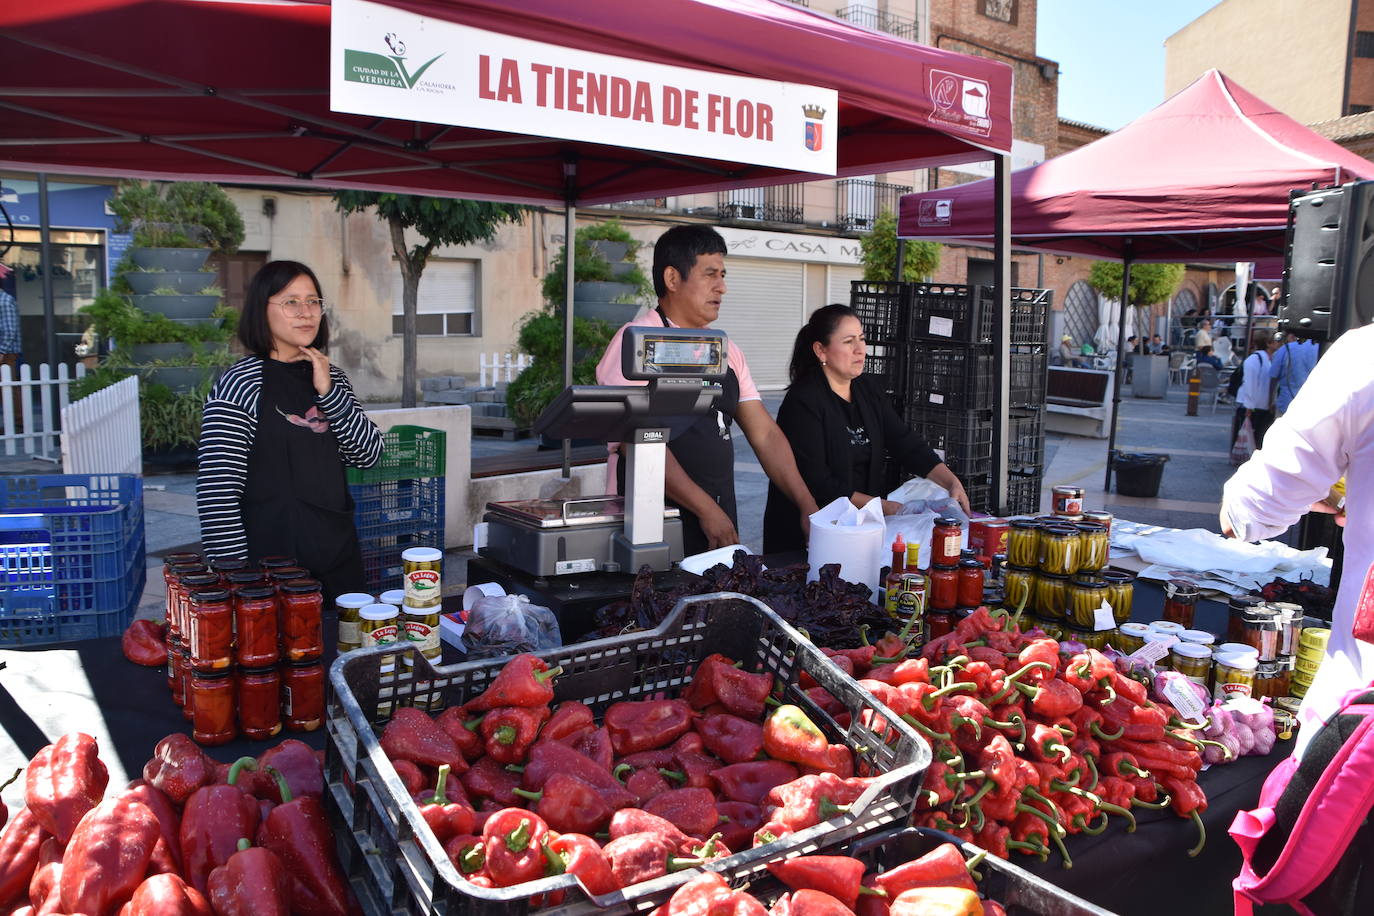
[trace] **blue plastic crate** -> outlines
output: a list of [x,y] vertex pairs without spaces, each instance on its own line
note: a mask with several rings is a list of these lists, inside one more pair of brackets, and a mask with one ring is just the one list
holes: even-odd
[[0,605],[0,646],[36,645],[117,635],[126,627],[141,596],[146,577],[142,491],[142,479],[132,475],[41,475],[0,477]]
[[443,550],[444,546],[443,528],[441,524],[435,527],[409,530],[399,534],[391,534],[360,539],[360,543],[364,573],[369,589],[378,592],[402,587],[402,571],[401,552],[412,547],[430,547]]
[[442,534],[445,504],[445,477],[429,477],[350,485],[349,489],[355,503],[354,518],[360,540],[402,535],[421,529],[438,529]]

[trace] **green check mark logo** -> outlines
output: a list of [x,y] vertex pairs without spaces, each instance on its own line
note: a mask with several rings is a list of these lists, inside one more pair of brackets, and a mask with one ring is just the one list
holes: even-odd
[[443,55],[443,52],[423,64],[419,68],[413,75],[409,73],[405,65],[405,59],[401,57],[393,56],[390,59],[394,61],[398,71],[406,85],[406,88],[413,88],[425,71]]

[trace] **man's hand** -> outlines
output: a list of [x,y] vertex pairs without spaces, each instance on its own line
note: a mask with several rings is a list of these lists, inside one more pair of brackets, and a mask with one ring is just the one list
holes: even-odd
[[1335,516],[1334,520],[1337,525],[1342,527],[1346,526],[1346,510],[1340,503],[1340,498],[1331,493],[1324,499],[1314,503],[1310,507],[1310,511],[1325,514],[1331,514]]
[[884,516],[893,516],[899,514],[902,508],[902,504],[893,500],[882,499],[881,504]]
[[702,513],[697,517],[708,540],[708,550],[740,543],[739,536],[733,524],[726,513],[718,506],[713,506],[711,510]]

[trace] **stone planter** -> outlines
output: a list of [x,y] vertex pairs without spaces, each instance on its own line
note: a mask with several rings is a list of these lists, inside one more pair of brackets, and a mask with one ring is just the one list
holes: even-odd
[[620,297],[633,296],[636,290],[634,286],[630,284],[606,281],[586,281],[574,283],[574,302],[580,304],[584,302],[612,302]]
[[198,294],[201,289],[215,285],[218,275],[213,271],[172,271],[150,272],[128,271],[123,274],[136,295],[145,295],[152,294],[154,290],[163,287],[169,287],[184,295]]
[[631,260],[629,261],[620,261],[611,263],[612,275],[615,277],[622,277],[628,274],[635,269],[638,265],[636,261]]
[[134,306],[145,311],[160,314],[173,319],[185,319],[201,321],[208,320],[220,301],[220,297],[212,295],[136,295],[132,297]]
[[636,303],[619,303],[592,301],[577,301],[574,312],[576,317],[601,320],[606,322],[614,328],[618,328],[633,319],[640,309],[640,305]]
[[209,249],[201,248],[161,248],[137,247],[129,250],[129,255],[137,267],[144,270],[151,270],[181,272],[200,272],[209,256]]
[[189,393],[207,379],[212,379],[218,375],[220,370],[212,368],[196,366],[172,366],[140,369],[139,374],[143,380],[150,384],[163,384],[177,394]]
[[[172,342],[174,343],[155,343],[131,345],[128,349],[131,360],[136,363],[143,364],[155,362],[170,362],[190,359],[196,354],[191,343]],[[200,344],[200,353],[207,354],[228,353],[229,342],[207,342]]]
[[612,264],[625,261],[629,251],[630,243],[610,240],[595,240],[591,242],[592,248],[600,254],[604,259]]

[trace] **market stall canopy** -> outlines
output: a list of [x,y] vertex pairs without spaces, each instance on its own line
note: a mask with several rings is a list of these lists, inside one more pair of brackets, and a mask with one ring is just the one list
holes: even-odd
[[[1111,135],[1012,175],[1011,213],[1013,245],[1102,259],[1145,261],[1246,261],[1283,255],[1290,191],[1374,177],[1374,164],[1320,136],[1272,107],[1213,69],[1156,108]],[[898,232],[902,237],[991,244],[993,237],[993,183],[985,180],[902,197]]]
[[[623,147],[611,128],[593,140],[542,137],[538,110],[532,123],[495,130],[417,120],[399,100],[407,92],[436,88],[435,112],[460,104],[436,91],[477,80],[469,71],[442,79],[444,61],[422,69],[437,54],[477,67],[479,54],[457,47],[420,49],[429,33],[381,31],[356,50],[386,67],[399,60],[396,112],[357,115],[331,108],[331,76],[344,65],[340,54],[331,61],[331,8],[324,2],[220,2],[216,0],[45,0],[0,8],[0,54],[7,70],[1,94],[0,168],[92,176],[174,178],[321,188],[353,188],[531,203],[598,203],[774,184],[822,175],[790,167],[717,159],[725,145],[705,143],[697,155]],[[987,159],[1010,149],[1011,70],[1005,64],[924,46],[773,0],[386,0],[400,22],[412,24],[416,15],[529,41],[624,59],[625,65],[668,65],[702,72],[702,118],[707,118],[706,88],[718,74],[820,87],[837,92],[838,109],[824,116],[834,134],[797,125],[796,148],[831,145],[840,177]],[[575,186],[565,181],[563,161],[577,160]],[[501,76],[498,63],[487,76],[495,92]]]

